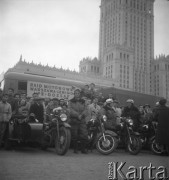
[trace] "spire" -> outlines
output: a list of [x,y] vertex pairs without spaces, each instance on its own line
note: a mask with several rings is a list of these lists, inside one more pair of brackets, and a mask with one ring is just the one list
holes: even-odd
[[22,60],[22,55],[21,53],[19,61],[21,62]]

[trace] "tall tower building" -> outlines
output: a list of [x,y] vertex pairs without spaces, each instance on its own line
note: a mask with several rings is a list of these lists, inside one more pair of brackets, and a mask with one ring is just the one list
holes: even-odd
[[152,95],[153,95],[166,98],[169,102],[169,54],[168,56],[162,55],[159,56],[159,57],[152,61],[151,68],[151,87]]
[[150,61],[154,59],[154,0],[101,0],[100,13],[100,21],[99,44],[99,59],[102,63],[103,69],[103,76],[112,78],[117,80],[117,86],[139,92],[146,93],[150,94]]

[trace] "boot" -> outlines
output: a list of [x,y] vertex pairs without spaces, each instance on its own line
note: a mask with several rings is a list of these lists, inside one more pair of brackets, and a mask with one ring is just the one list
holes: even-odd
[[88,153],[88,151],[86,147],[87,147],[86,141],[81,141],[81,153],[86,154]]
[[73,144],[74,151],[72,151],[76,154],[78,154],[78,141],[76,139]]

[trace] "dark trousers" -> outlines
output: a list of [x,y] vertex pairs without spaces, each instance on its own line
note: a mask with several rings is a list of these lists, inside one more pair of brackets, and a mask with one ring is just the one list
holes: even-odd
[[74,148],[74,149],[78,149],[78,141],[80,141],[82,146],[82,149],[86,148],[86,145],[88,141],[88,136],[87,127],[85,123],[81,123],[79,124],[71,124],[71,132],[72,140]]
[[1,146],[4,139],[7,133],[8,127],[8,122],[0,122],[0,146]]

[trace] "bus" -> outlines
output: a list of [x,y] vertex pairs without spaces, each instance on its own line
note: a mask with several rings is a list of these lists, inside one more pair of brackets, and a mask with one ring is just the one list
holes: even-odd
[[48,98],[57,98],[59,99],[64,98],[68,98],[68,99],[72,98],[74,90],[78,88],[82,88],[85,84],[84,82],[75,80],[66,79],[58,77],[43,75],[36,74],[32,73],[28,73],[12,72],[9,71],[4,74],[3,79],[1,77],[1,87],[5,93],[9,88],[13,88],[15,93],[23,93],[27,94],[28,97],[32,97],[33,92],[39,93],[39,97]]
[[[41,75],[33,73],[27,72],[23,72],[25,73],[7,71],[3,76],[2,75],[0,80],[1,86],[2,89],[3,87],[4,92],[7,92],[8,88],[13,88],[15,93],[23,93],[27,94],[28,97],[32,97],[32,94],[35,92],[39,93],[39,96],[45,98],[59,98],[57,99],[65,98],[69,99],[73,98],[74,90],[78,88],[80,89],[86,84],[86,80],[85,82],[78,80],[68,79],[64,78],[45,75]],[[101,86],[96,84],[96,85],[98,89],[98,93],[101,92],[103,93],[104,97],[107,97],[109,93],[113,94],[115,99],[117,99],[120,103],[120,105],[125,105],[127,99],[132,99],[134,100],[136,105],[140,105],[149,104],[152,106],[156,105],[155,104],[161,97],[154,96],[131,91],[128,90],[118,89],[114,87],[109,87]]]

